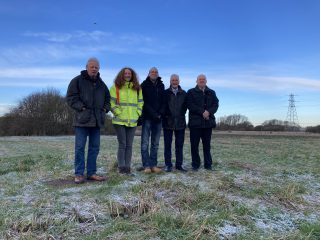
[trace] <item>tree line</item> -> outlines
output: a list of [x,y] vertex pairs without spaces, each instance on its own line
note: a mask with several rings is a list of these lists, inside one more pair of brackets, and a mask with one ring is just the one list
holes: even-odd
[[[51,88],[38,92],[36,92],[29,95],[21,100],[16,107],[12,108],[9,112],[0,118],[0,136],[41,136],[68,135],[73,134],[73,129],[72,125],[73,119],[73,111],[67,104],[64,96],[62,96],[58,90]],[[296,126],[293,128],[289,126],[288,122],[275,119],[265,121],[262,125],[255,126],[250,122],[246,116],[239,114],[233,114],[228,116],[224,116],[217,119],[217,130],[223,130],[228,131],[232,130],[239,131],[301,131],[301,126]],[[104,130],[102,130],[102,134],[114,134],[114,130],[112,126],[112,116],[107,113],[107,117]],[[305,129],[306,132],[320,133],[320,125],[316,126],[310,126]]]

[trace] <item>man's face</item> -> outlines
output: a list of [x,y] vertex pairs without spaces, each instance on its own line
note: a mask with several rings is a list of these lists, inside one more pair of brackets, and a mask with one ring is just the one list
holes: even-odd
[[132,77],[132,74],[130,70],[129,69],[125,69],[124,72],[124,76],[123,76],[126,81],[130,81]]
[[149,77],[152,79],[157,79],[158,77],[158,70],[153,68],[152,68],[149,73]]
[[205,88],[207,81],[205,76],[199,76],[197,79],[197,86],[200,88]]
[[173,88],[178,88],[179,84],[179,79],[175,77],[173,77],[172,79],[171,77],[170,84]]
[[86,68],[87,71],[89,76],[92,77],[96,77],[99,71],[99,67],[100,68],[98,63],[94,61],[90,61],[92,62],[89,62]]

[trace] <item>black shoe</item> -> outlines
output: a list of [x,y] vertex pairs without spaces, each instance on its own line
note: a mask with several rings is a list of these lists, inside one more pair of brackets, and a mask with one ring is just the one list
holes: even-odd
[[172,167],[168,166],[166,166],[165,169],[166,172],[172,172]]
[[142,166],[140,167],[139,167],[135,170],[140,171],[144,171],[146,169]]
[[205,167],[205,170],[210,171],[214,171],[212,167]]
[[126,167],[119,167],[118,170],[120,174],[126,174]]
[[180,167],[176,167],[176,170],[183,172],[187,172],[186,168],[185,170],[181,165]]
[[199,169],[200,168],[192,167],[192,170],[195,172],[197,172]]

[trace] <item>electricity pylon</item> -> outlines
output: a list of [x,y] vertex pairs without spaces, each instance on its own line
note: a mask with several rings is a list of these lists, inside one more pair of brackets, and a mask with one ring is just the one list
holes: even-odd
[[298,117],[296,109],[295,104],[294,94],[290,94],[289,97],[289,103],[286,120],[287,126],[287,130],[291,131],[295,131],[299,130],[300,126],[299,127]]

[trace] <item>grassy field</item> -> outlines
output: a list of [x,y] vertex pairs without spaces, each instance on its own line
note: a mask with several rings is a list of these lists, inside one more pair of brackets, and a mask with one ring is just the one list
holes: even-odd
[[[202,169],[198,172],[189,171],[185,174],[177,172],[147,175],[134,171],[135,176],[125,176],[117,174],[116,165],[117,140],[111,136],[103,136],[98,163],[98,173],[108,175],[108,181],[103,183],[86,182],[82,185],[73,185],[73,150],[74,140],[73,136],[59,137],[0,137],[0,239],[191,239],[320,239],[320,136],[316,135],[232,134],[213,132],[213,157],[216,171],[209,172]],[[141,166],[140,151],[140,138],[136,136],[134,144],[133,168]],[[184,150],[185,166],[190,169],[191,161],[189,140],[187,137]],[[159,150],[159,164],[163,165],[163,138]]]

